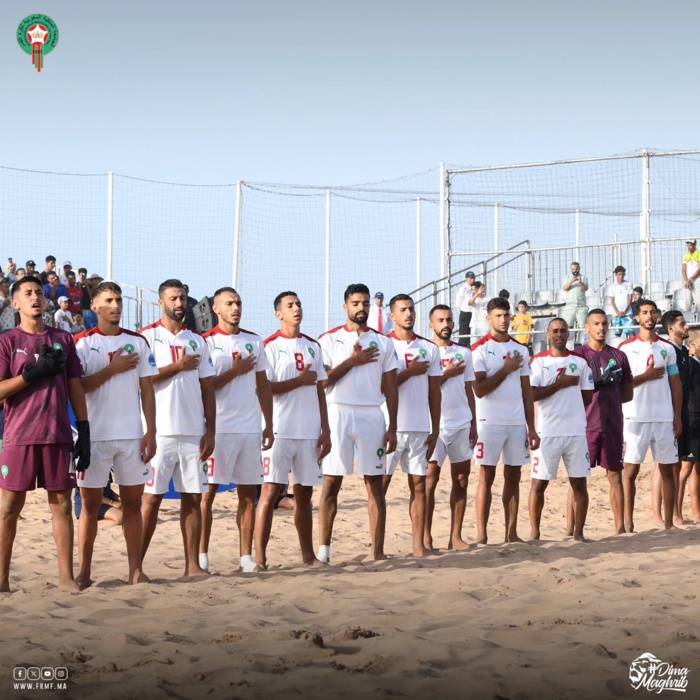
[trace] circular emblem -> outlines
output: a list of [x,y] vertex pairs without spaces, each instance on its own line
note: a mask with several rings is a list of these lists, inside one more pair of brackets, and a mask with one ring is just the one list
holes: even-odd
[[63,351],[64,348],[63,347],[59,342],[57,342],[53,344],[53,349],[57,351]]
[[149,358],[148,359],[149,365],[155,368],[157,365],[156,366],[156,361],[153,354],[149,354]]
[[455,359],[459,362],[463,361],[464,360],[464,356],[460,353],[456,353],[455,355]]
[[668,354],[666,350],[664,349],[661,350],[661,355],[663,359],[666,359]]
[[7,477],[9,473],[9,469],[7,465],[3,465],[0,470],[1,475],[2,473],[3,478],[5,478]]
[[422,347],[419,351],[419,353],[422,358],[426,358],[427,356],[427,351],[423,348]]
[[311,357],[314,358],[315,358],[315,352],[313,348],[309,347],[308,346],[308,351]]
[[194,351],[198,350],[198,346],[196,341],[192,340],[189,341],[189,345]]
[[131,354],[135,352],[135,349],[133,345],[131,344],[127,344],[124,346],[124,350],[127,354]]
[[518,357],[522,354],[516,349],[513,352],[513,356]]
[[612,357],[609,361],[609,365],[612,367],[618,366],[617,365],[617,361],[613,358]]
[[379,448],[376,453],[379,458],[381,459],[383,456],[385,452],[386,451],[382,448]]
[[569,365],[569,369],[573,372],[576,372],[577,368],[578,369],[576,364],[574,363],[573,363]]
[[245,345],[245,348],[248,352],[252,354],[254,349],[252,345],[252,344],[249,343]]
[[376,341],[372,341],[369,343],[369,347],[374,348],[378,348],[378,344]]
[[43,14],[33,14],[24,18],[20,23],[17,29],[17,42],[21,49],[26,53],[32,56],[32,63],[39,73],[43,67],[43,57],[55,49],[59,38],[59,32],[56,23],[49,17]]

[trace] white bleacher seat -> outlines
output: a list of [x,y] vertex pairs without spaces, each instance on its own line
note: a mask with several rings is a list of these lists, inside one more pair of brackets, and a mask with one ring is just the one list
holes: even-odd
[[673,292],[672,307],[674,309],[683,312],[691,311],[693,298],[690,290],[682,289],[677,289]]
[[534,331],[545,331],[540,333],[533,333],[532,339],[533,355],[535,355],[546,351],[548,347],[546,335],[546,331],[551,318],[536,318],[534,321]]
[[660,282],[651,282],[650,287],[648,293],[650,296],[649,298],[656,300],[660,298],[665,296],[666,292],[665,286],[663,282],[659,281]]
[[597,291],[588,291],[585,296],[586,303],[589,308],[590,309],[599,307],[601,302],[600,293]]
[[553,303],[555,298],[553,290],[541,290],[537,291],[535,295],[534,306],[542,306]]
[[656,303],[659,311],[664,312],[671,310],[671,299],[670,299],[664,295],[660,297],[653,297],[653,299]]
[[556,289],[555,292],[555,303],[562,305],[566,304],[567,297],[567,293],[562,289]]
[[671,297],[676,290],[683,289],[684,285],[683,280],[674,280],[666,282],[665,292],[666,296]]

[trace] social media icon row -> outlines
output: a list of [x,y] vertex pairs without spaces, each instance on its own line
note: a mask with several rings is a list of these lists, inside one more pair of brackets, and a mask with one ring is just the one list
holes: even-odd
[[18,681],[41,682],[51,681],[55,680],[60,681],[64,681],[68,679],[68,669],[64,667],[51,668],[53,667],[15,667],[13,673],[14,680]]

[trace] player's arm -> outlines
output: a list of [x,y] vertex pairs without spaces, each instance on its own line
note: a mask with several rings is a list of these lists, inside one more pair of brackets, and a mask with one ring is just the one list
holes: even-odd
[[324,387],[330,387],[339,381],[354,367],[378,361],[380,352],[378,347],[369,346],[363,350],[359,346],[355,346],[351,355],[345,360],[336,366],[331,368],[326,364],[326,369],[328,377],[323,383]]
[[634,376],[633,381],[633,386],[636,387],[648,381],[657,380],[661,378],[665,375],[666,371],[665,367],[656,367],[652,365],[648,367],[643,373]]
[[201,355],[197,354],[187,354],[186,347],[183,347],[183,352],[177,361],[158,368],[159,374],[154,376],[152,380],[155,385],[171,378],[181,371],[188,371],[197,369],[201,360]]
[[534,404],[532,391],[529,376],[520,376],[523,403],[528,433],[529,447],[533,450],[539,448],[540,440],[535,428],[534,411]]
[[634,393],[634,383],[632,382],[622,384],[621,389],[621,403],[627,403],[632,401]]
[[387,410],[389,419],[385,439],[386,454],[389,454],[395,450],[397,437],[396,435],[397,423],[398,399],[397,369],[393,369],[383,373],[382,378],[382,390],[385,397]]
[[485,371],[475,371],[474,392],[477,398],[482,398],[496,390],[509,374],[520,369],[523,363],[523,355],[518,355],[511,357],[510,352],[508,352],[503,366],[495,373],[491,377],[487,377]]
[[265,428],[263,431],[263,440],[262,445],[264,450],[270,449],[274,441],[273,422],[273,400],[271,386],[265,371],[256,372],[256,391],[260,407],[264,417],[265,423]]
[[321,433],[319,437],[317,445],[318,453],[318,459],[323,460],[329,454],[331,447],[330,429],[327,410],[326,394],[321,381],[317,385],[317,390],[321,423]]
[[222,373],[212,377],[215,391],[219,390],[237,377],[246,374],[254,369],[256,364],[256,356],[251,354],[244,358],[240,354],[234,358],[232,367]]
[[553,384],[546,386],[531,386],[533,401],[541,401],[551,396],[560,390],[570,387],[579,385],[579,377],[575,375],[562,374]]
[[413,376],[419,376],[428,372],[430,364],[429,362],[422,359],[420,355],[416,355],[408,366],[397,374],[397,386],[400,386]]
[[109,364],[101,370],[91,375],[81,377],[81,383],[86,394],[96,390],[114,376],[118,374],[138,367],[140,355],[136,353],[126,354],[123,353],[123,348],[119,348],[113,355]]
[[69,399],[77,422],[82,421],[87,421],[88,417],[85,394],[80,377],[70,377],[68,380],[68,389]]
[[201,377],[199,379],[202,397],[206,427],[205,432],[200,442],[200,459],[203,463],[210,457],[213,452],[215,444],[216,406],[215,392],[211,375],[208,377]]
[[0,380],[0,400],[3,400],[17,393],[29,385],[20,374],[19,376],[7,379]]
[[594,392],[591,390],[581,390],[582,400],[583,400],[584,408],[590,405],[592,401]]
[[146,424],[146,429],[141,446],[141,454],[144,463],[148,463],[156,453],[156,408],[155,393],[153,387],[151,376],[144,376],[139,378],[140,396],[142,409]]
[[473,448],[477,441],[477,428],[476,415],[475,400],[473,388],[473,381],[465,381],[465,390],[471,414],[470,440]]
[[[682,404],[682,386],[676,365],[669,366],[669,380],[672,396],[674,412],[674,437],[679,438],[682,433],[682,422],[681,418]],[[676,367],[676,371],[675,374],[671,374],[671,367]]]
[[428,448],[427,455],[429,461],[434,451],[438,439],[441,413],[441,376],[428,376],[428,395],[429,409],[431,420],[432,430],[426,442]]
[[440,380],[441,385],[450,379],[464,374],[466,367],[464,360],[454,361],[456,360],[450,359],[444,369],[442,375],[440,376]]

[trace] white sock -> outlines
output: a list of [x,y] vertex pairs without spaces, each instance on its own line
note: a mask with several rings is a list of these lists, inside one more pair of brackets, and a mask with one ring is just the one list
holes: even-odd
[[317,552],[317,557],[321,562],[328,563],[330,559],[330,546],[324,545],[319,545],[318,554]]
[[200,553],[199,556],[199,564],[200,568],[204,570],[209,571],[209,566],[208,553]]
[[251,555],[245,555],[240,557],[240,567],[243,572],[252,573],[258,565]]

